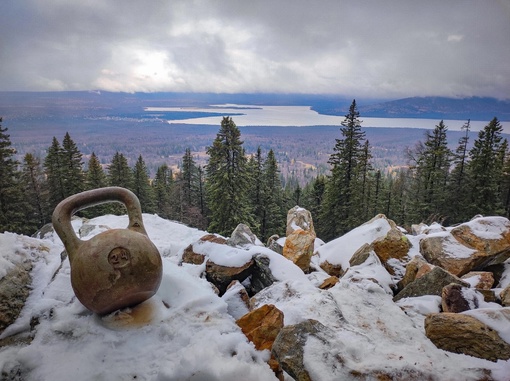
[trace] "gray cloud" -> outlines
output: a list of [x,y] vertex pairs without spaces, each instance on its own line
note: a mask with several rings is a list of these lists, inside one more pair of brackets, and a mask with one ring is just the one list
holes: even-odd
[[115,91],[301,92],[306,93],[334,93],[359,97],[397,97],[423,95],[510,97],[510,4],[505,0],[477,0],[466,2],[462,0],[417,2],[413,1],[367,1],[359,2],[327,0],[313,2],[296,0],[268,1],[190,1],[182,0],[141,2],[136,0],[90,0],[86,2],[21,0],[3,2],[0,17],[0,90],[72,90],[101,89]]

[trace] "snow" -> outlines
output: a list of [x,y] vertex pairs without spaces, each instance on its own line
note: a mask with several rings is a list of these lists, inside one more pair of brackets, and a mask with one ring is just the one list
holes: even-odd
[[371,243],[377,239],[386,236],[391,227],[388,221],[383,218],[377,218],[354,229],[342,236],[325,244],[317,249],[316,252],[320,258],[320,263],[327,262],[333,265],[340,265],[344,270],[350,267],[349,261],[354,253],[363,245]]
[[[61,263],[62,242],[52,231],[39,240],[9,233],[0,234],[0,278],[16,263],[26,259],[33,260],[33,281],[31,293],[19,318],[0,335],[0,339],[16,334],[35,336],[30,345],[0,347],[0,371],[8,373],[21,367],[26,380],[122,380],[181,381],[185,380],[230,381],[242,379],[253,381],[277,380],[268,365],[269,351],[257,351],[234,322],[247,311],[237,295],[241,286],[235,286],[220,298],[203,277],[205,265],[179,264],[184,249],[207,233],[156,216],[143,214],[144,223],[149,236],[163,256],[163,276],[160,288],[152,298],[136,307],[100,317],[87,310],[74,296],[70,282],[70,265],[67,258]],[[476,368],[490,369],[496,381],[508,380],[510,361],[493,362],[441,351],[424,336],[423,319],[427,313],[439,311],[440,298],[435,296],[403,299],[394,304],[391,296],[392,278],[373,254],[361,265],[350,267],[338,284],[326,291],[317,288],[328,275],[321,271],[305,274],[289,260],[266,248],[255,245],[237,249],[222,245],[210,245],[207,255],[221,264],[233,265],[258,255],[270,258],[270,268],[277,282],[258,293],[251,301],[256,305],[273,304],[283,311],[285,325],[297,323],[314,318],[326,326],[328,342],[309,337],[304,348],[304,361],[314,381],[321,381],[353,378],[335,362],[340,357],[353,369],[360,371],[384,370],[395,376],[402,369],[414,369],[434,375],[438,380],[477,379]],[[387,233],[389,225],[381,219],[359,228],[346,239],[339,239],[317,248],[322,256],[342,262],[361,245]],[[103,216],[86,222],[93,227],[82,239],[88,239],[108,228],[126,228],[127,216]],[[510,343],[509,321],[500,316],[484,312],[496,309],[483,308],[469,311],[498,331]],[[75,219],[72,225],[77,233],[83,225],[83,220]],[[30,333],[31,317],[37,317],[39,322]]]
[[443,231],[443,232],[428,234],[429,238],[442,238],[442,245],[443,253],[447,256],[451,258],[469,258],[478,251],[468,247],[462,244],[448,231]]
[[503,238],[503,233],[510,230],[510,222],[507,218],[494,216],[495,217],[482,217],[476,218],[464,224],[460,225],[461,226],[465,225],[470,227],[473,233],[477,236],[483,239],[491,239],[498,240]]

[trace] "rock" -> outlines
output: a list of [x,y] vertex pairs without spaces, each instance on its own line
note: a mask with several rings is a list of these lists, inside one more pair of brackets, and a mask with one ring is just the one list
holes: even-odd
[[283,249],[283,256],[290,260],[303,270],[305,272],[309,272],[311,257],[313,253],[316,236],[312,219],[311,213],[307,210],[297,206],[289,210],[287,217],[286,239]]
[[[283,327],[284,317],[283,313],[273,305],[264,305],[250,312],[243,316],[236,322],[248,339],[254,344],[256,349],[260,350],[271,349],[276,338],[280,331]],[[272,361],[269,363],[272,369],[280,380],[283,380],[283,373],[278,361],[272,355]]]
[[312,381],[303,361],[304,347],[309,336],[316,336],[322,331],[326,331],[329,329],[316,320],[310,319],[297,324],[284,327],[279,333],[272,347],[272,354],[277,360],[285,371],[297,381]]
[[281,246],[278,242],[278,241],[280,237],[276,234],[269,237],[266,247],[278,253],[279,254],[283,254],[283,246]]
[[360,265],[366,261],[369,258],[370,254],[373,250],[372,245],[368,244],[365,244],[359,248],[353,255],[349,261],[349,263],[351,267],[353,266]]
[[32,279],[30,273],[32,267],[32,263],[28,261],[14,265],[0,281],[0,334],[11,324],[17,319],[21,311],[30,292]]
[[487,271],[472,271],[460,277],[469,283],[473,288],[485,290],[489,290],[493,287],[494,283],[494,277],[492,273]]
[[469,288],[469,284],[449,273],[440,267],[435,267],[434,269],[416,280],[409,284],[392,299],[396,301],[406,297],[414,297],[426,295],[435,295],[442,296],[442,288],[452,283],[459,284]]
[[422,234],[423,230],[428,227],[425,223],[421,223],[419,224],[412,224],[411,227],[411,234],[415,236]]
[[254,262],[255,261],[251,260],[240,267],[232,267],[224,266],[216,264],[209,259],[206,263],[206,279],[217,287],[220,293],[219,295],[223,295],[226,291],[227,287],[232,281],[237,280],[241,282],[251,275]]
[[[197,246],[204,242],[210,242],[218,244],[226,244],[226,239],[212,234],[207,234],[199,239],[197,243],[191,244],[184,250],[182,258],[182,262],[192,264],[198,265],[202,264],[205,260],[207,254],[201,253],[197,253],[195,250],[195,246]],[[198,246],[197,250],[198,251]]]
[[232,233],[230,238],[227,240],[227,244],[234,247],[242,247],[254,245],[263,246],[262,242],[260,241],[247,225],[240,223],[235,229]]
[[243,285],[239,281],[235,280],[229,284],[226,291],[221,298],[227,303],[227,309],[228,313],[236,319],[238,319],[250,311],[249,297],[248,293]]
[[241,317],[236,322],[247,337],[255,346],[258,350],[271,349],[278,334],[283,327],[284,316],[282,312],[273,305],[264,305]]
[[498,302],[498,298],[496,297],[496,293],[492,290],[476,289],[477,292],[482,295],[485,302],[490,303],[496,303]]
[[345,273],[345,271],[340,264],[332,264],[325,260],[320,265],[321,268],[328,274],[332,276],[335,276],[339,278]]
[[459,313],[465,311],[475,308],[478,308],[478,301],[473,293],[464,292],[469,289],[458,284],[450,284],[442,288],[442,295],[442,304],[441,302],[443,312]]
[[324,280],[324,282],[318,287],[323,290],[327,290],[331,288],[339,282],[339,278],[335,276],[331,276]]
[[510,307],[510,285],[507,286],[507,287],[502,290],[500,294],[501,304],[505,307]]
[[249,289],[251,296],[256,294],[265,288],[276,282],[276,278],[273,275],[269,267],[270,263],[270,259],[266,256],[262,255],[256,255],[254,258],[254,265],[252,271],[252,275]]
[[496,362],[498,360],[506,360],[510,359],[510,344],[503,341],[496,331],[470,315],[451,313],[434,313],[428,315],[425,319],[425,328],[426,336],[439,348],[451,352],[464,354]]
[[409,241],[407,238],[396,225],[393,221],[388,219],[391,228],[386,235],[375,240],[372,244],[373,250],[390,274],[395,274],[396,269],[394,267],[391,260],[396,260],[403,265],[407,258],[409,250],[411,246]]
[[[402,279],[398,282],[397,287],[398,285],[398,290],[401,290],[416,279],[421,276],[430,271],[433,267],[420,256],[414,256],[407,264],[405,273]],[[425,272],[422,268],[425,269],[429,270]]]
[[455,275],[461,276],[472,270],[476,270],[503,262],[510,257],[510,221],[503,217],[478,217],[467,223],[458,226],[447,232],[432,234],[420,241],[420,250],[422,254],[430,263],[440,266]]

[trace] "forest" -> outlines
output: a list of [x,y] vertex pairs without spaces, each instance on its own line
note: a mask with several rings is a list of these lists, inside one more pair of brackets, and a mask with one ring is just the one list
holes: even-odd
[[[55,137],[49,142],[44,160],[32,153],[26,153],[18,163],[7,129],[0,126],[0,230],[30,235],[50,221],[53,208],[68,196],[86,190],[109,186],[120,186],[132,190],[140,200],[143,212],[151,213],[214,233],[229,235],[239,223],[246,223],[258,237],[265,241],[274,234],[285,235],[286,212],[296,204],[311,210],[318,236],[326,241],[336,238],[381,212],[401,226],[408,228],[415,223],[435,221],[449,225],[468,220],[477,214],[510,216],[510,152],[500,121],[495,116],[470,143],[470,120],[466,121],[455,151],[448,147],[448,129],[442,120],[414,146],[405,150],[407,165],[389,171],[374,164],[370,144],[363,129],[357,105],[353,99],[341,128],[330,149],[327,172],[315,176],[304,184],[281,177],[280,165],[271,147],[265,155],[259,146],[253,154],[247,154],[241,134],[232,117],[224,117],[215,138],[207,148],[204,157],[198,161],[189,147],[184,149],[179,168],[171,167],[164,163],[158,166],[155,175],[151,176],[142,155],[130,166],[124,153],[116,151],[108,163],[101,163],[94,152],[87,156],[87,162],[68,132],[60,141]],[[106,204],[80,211],[81,215],[89,218],[106,213],[125,214],[122,205]]]

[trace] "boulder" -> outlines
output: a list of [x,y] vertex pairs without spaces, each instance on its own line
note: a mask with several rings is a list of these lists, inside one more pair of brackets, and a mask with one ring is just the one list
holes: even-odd
[[366,261],[369,258],[370,254],[373,250],[372,245],[366,243],[357,250],[353,255],[349,261],[350,267],[360,265]]
[[283,254],[283,246],[281,246],[278,242],[278,240],[281,238],[276,234],[269,237],[266,247],[278,253],[279,254]]
[[339,278],[345,273],[345,271],[342,267],[341,264],[331,264],[326,260],[322,262],[321,262],[320,266],[325,272],[331,276],[335,276]]
[[194,246],[198,246],[202,243],[206,242],[210,242],[218,244],[226,244],[227,240],[225,238],[211,234],[207,234],[199,239],[196,243],[191,244],[184,250],[182,258],[182,262],[192,264],[198,265],[202,264],[205,260],[206,256],[203,252],[197,253],[198,247],[196,251]]
[[391,260],[395,260],[403,265],[404,263],[408,261],[408,253],[411,246],[410,242],[392,220],[387,220],[390,224],[391,228],[386,235],[375,240],[372,244],[373,250],[390,274],[395,274],[396,270]]
[[240,223],[235,229],[232,233],[230,238],[227,240],[227,244],[234,247],[243,247],[255,245],[259,246],[263,246],[262,242],[260,241],[247,225]]
[[440,267],[435,267],[431,271],[404,287],[393,299],[395,301],[408,297],[414,297],[426,295],[435,295],[442,296],[442,288],[452,283],[459,284],[466,287],[470,287],[468,283],[463,281],[459,278],[449,273]]
[[402,279],[398,282],[397,287],[398,285],[398,290],[401,290],[416,279],[424,275],[431,270],[432,270],[433,266],[428,263],[423,257],[419,256],[414,256],[407,264],[405,273]]
[[475,308],[478,308],[478,301],[474,293],[464,292],[471,289],[454,283],[443,287],[442,294],[442,303],[441,303],[443,312],[459,313],[465,311]]
[[252,270],[252,274],[250,284],[249,291],[251,295],[255,295],[262,290],[277,281],[273,275],[270,268],[270,260],[267,256],[261,255],[255,255],[254,258],[254,265]]
[[493,287],[494,283],[494,277],[492,273],[487,271],[471,271],[460,278],[464,280],[469,283],[470,283],[471,287],[478,289],[485,290],[489,290]]
[[323,281],[323,282],[319,287],[319,289],[326,290],[327,290],[333,287],[339,282],[339,278],[335,276],[331,276],[327,278]]
[[251,275],[254,263],[253,259],[243,265],[238,267],[234,267],[219,265],[215,263],[209,259],[206,263],[206,279],[218,288],[220,295],[224,294],[228,286],[232,281],[237,280],[241,282]]
[[458,226],[446,232],[431,234],[420,241],[420,250],[422,254],[430,263],[440,266],[455,275],[462,276],[470,271],[501,263],[510,257],[510,221],[503,217],[478,217],[467,223]]
[[286,235],[287,235],[283,249],[283,255],[294,263],[305,272],[308,272],[310,267],[310,262],[314,249],[314,244],[316,236],[311,215],[311,213],[307,210],[297,206],[289,210],[287,217],[287,224]]
[[507,287],[502,290],[500,294],[501,304],[505,307],[510,307],[510,285],[507,286]]
[[227,309],[228,313],[236,319],[238,319],[250,311],[249,298],[248,293],[243,285],[239,281],[235,280],[229,284],[226,291],[221,298],[227,303]]
[[446,351],[468,355],[496,362],[498,360],[506,360],[510,359],[510,344],[504,341],[495,330],[473,317],[465,314],[447,313],[434,313],[428,315],[425,319],[425,329],[426,335],[437,347]]
[[32,268],[32,262],[26,261],[14,265],[0,281],[0,334],[11,324],[17,319],[21,311],[30,292],[32,279],[30,272]]
[[329,329],[319,322],[313,319],[309,319],[294,325],[290,325],[282,328],[277,336],[272,348],[272,354],[280,364],[284,371],[286,372],[297,381],[312,381],[303,361],[304,357],[304,347],[309,336],[313,336],[320,335],[320,332],[327,332]]
[[[276,338],[283,326],[284,322],[284,316],[282,312],[273,305],[264,305],[243,316],[236,322],[248,339],[254,344],[256,349],[261,350],[271,349]],[[272,355],[269,365],[279,379],[283,381],[283,373],[277,360]]]

